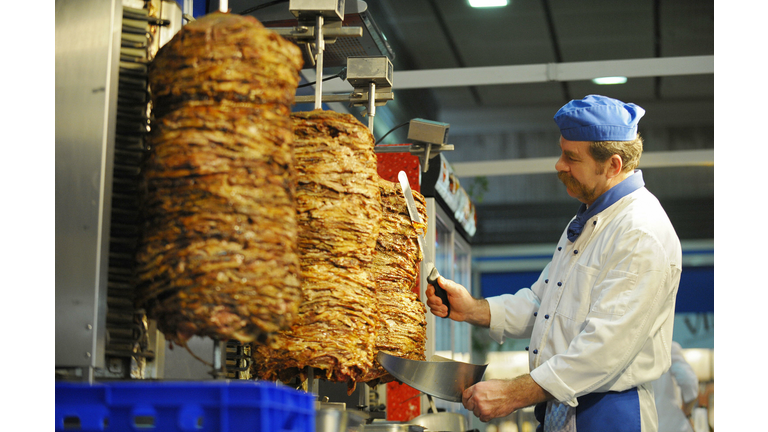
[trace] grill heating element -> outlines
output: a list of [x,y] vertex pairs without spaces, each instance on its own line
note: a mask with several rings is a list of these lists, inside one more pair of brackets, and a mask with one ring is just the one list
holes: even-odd
[[121,377],[144,378],[147,358],[154,357],[148,350],[148,328],[146,315],[133,307],[134,286],[133,269],[139,232],[139,178],[145,136],[149,129],[149,104],[147,74],[150,21],[157,22],[149,14],[147,9],[139,9],[124,7],[123,12],[119,70],[117,110],[112,197],[107,295],[107,340],[105,350],[107,372]]

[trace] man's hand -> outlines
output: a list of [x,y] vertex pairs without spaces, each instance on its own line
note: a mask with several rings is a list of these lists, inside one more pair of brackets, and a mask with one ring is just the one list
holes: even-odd
[[527,373],[512,380],[495,380],[483,381],[463,391],[462,400],[463,405],[482,421],[487,422],[492,419],[507,416],[515,410],[553,399],[551,395],[536,383]]
[[[473,298],[466,288],[455,282],[440,276],[437,281],[440,286],[446,290],[451,309],[449,318],[455,321],[465,321],[471,324],[483,327],[490,327],[490,308],[486,300]],[[427,285],[425,292],[427,299],[427,305],[433,314],[444,319],[448,312],[448,308],[436,294],[433,285]]]

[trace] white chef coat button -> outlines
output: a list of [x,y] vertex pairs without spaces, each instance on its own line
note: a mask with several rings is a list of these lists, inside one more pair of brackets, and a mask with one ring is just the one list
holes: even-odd
[[537,312],[535,312],[532,314],[536,317],[537,316]]
[[557,282],[557,286],[562,286],[562,282]]
[[534,349],[533,352],[534,354],[538,354],[538,350],[536,349]]
[[529,350],[529,346],[526,346],[525,349],[527,352]]
[[593,225],[596,225],[597,223],[596,219],[594,222],[593,220]]
[[574,252],[574,254],[578,254],[578,250],[574,250],[573,254]]
[[549,317],[548,313],[546,316],[545,314],[545,319],[548,319]]
[[545,283],[548,283],[548,279],[545,279]]
[[558,251],[561,251],[562,249],[562,247],[558,247]]

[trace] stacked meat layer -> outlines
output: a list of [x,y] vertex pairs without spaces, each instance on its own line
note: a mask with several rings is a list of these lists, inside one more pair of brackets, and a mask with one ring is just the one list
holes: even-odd
[[137,304],[145,309],[168,339],[181,344],[194,335],[249,342],[288,327],[295,319],[301,298],[295,194],[295,172],[292,145],[293,135],[290,112],[302,65],[299,48],[265,28],[252,17],[214,13],[187,24],[170,42],[161,48],[149,69],[154,115],[147,156],[143,169],[145,192],[143,199],[144,230],[137,259],[139,286]]
[[155,116],[162,116],[177,105],[190,101],[219,101],[265,105],[284,114],[290,113],[290,107],[293,103],[303,61],[299,48],[275,33],[267,29],[253,17],[214,12],[188,24],[170,41],[160,49],[151,66],[150,75]]
[[372,133],[351,115],[327,111],[315,111],[293,114],[294,138],[298,184],[296,194],[299,228],[299,249],[301,264],[303,299],[298,318],[289,330],[279,334],[271,344],[257,346],[254,355],[254,375],[263,379],[287,381],[296,376],[305,374],[309,366],[325,380],[349,383],[352,389],[373,365],[375,350],[375,334],[378,317],[375,295],[376,286],[372,266],[382,215],[382,208]]
[[[379,318],[376,331],[376,351],[383,351],[398,357],[416,360],[425,360],[426,327],[426,308],[420,300],[418,292],[419,265],[423,258],[417,239],[418,234],[411,220],[404,195],[399,184],[380,179],[379,184],[382,198],[383,214],[373,265],[373,272],[376,283],[376,296]],[[361,380],[373,385],[394,380],[377,362]],[[424,227],[427,221],[426,201],[420,193],[413,191],[414,199]]]

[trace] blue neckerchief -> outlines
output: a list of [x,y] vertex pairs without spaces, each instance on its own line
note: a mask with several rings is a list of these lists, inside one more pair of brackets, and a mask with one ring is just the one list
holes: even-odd
[[585,222],[595,215],[601,212],[612,205],[618,200],[644,186],[644,183],[641,170],[635,170],[633,174],[601,195],[589,208],[582,203],[577,213],[576,217],[569,225],[567,231],[567,236],[569,241],[574,242],[578,238],[582,231]]

